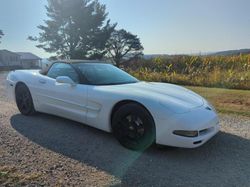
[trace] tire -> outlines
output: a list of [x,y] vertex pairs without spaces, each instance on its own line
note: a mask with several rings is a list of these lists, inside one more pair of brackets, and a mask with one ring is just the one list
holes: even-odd
[[125,147],[129,149],[136,150],[144,150],[151,146],[152,144],[155,140],[155,126],[154,121],[152,117],[146,109],[138,104],[134,103],[130,103],[120,107],[114,114],[112,120],[112,127],[113,133],[117,140]]
[[21,83],[19,83],[16,87],[15,92],[16,104],[18,108],[21,113],[21,114],[26,115],[32,115],[36,112],[35,111],[33,103],[32,97],[28,88],[25,84]]

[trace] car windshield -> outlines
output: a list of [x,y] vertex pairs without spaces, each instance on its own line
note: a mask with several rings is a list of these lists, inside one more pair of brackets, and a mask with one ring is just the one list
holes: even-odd
[[138,80],[132,76],[118,68],[112,65],[108,64],[101,64],[81,63],[77,63],[73,65],[80,70],[80,71],[90,84],[95,85],[108,85],[127,84],[134,83],[138,82]]

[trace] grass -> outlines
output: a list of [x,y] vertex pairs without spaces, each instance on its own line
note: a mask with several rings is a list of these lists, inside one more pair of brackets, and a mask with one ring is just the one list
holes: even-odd
[[221,113],[234,114],[242,115],[250,117],[250,90],[239,90],[229,89],[215,88],[197,87],[187,86],[187,88],[192,90],[197,93],[201,95],[214,105],[217,111]]

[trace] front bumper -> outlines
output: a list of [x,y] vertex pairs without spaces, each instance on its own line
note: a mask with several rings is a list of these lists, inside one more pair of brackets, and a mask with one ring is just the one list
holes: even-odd
[[[168,119],[160,119],[156,120],[156,143],[158,144],[186,148],[193,148],[198,147],[204,144],[216,134],[218,133],[219,129],[219,120],[217,114],[211,110],[207,110],[204,106],[195,109],[187,113],[181,114],[177,114],[172,116]],[[185,137],[173,134],[175,130],[198,131],[198,136],[194,137]]]

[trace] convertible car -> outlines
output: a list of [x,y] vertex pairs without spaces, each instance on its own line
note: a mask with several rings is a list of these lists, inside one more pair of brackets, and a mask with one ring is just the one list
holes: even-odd
[[112,132],[119,142],[124,146],[130,149],[137,150],[145,149],[153,143],[175,147],[194,148],[202,145],[215,135],[219,130],[219,122],[217,114],[213,106],[203,98],[197,94],[183,87],[166,83],[148,82],[140,81],[122,70],[112,65],[103,62],[93,61],[83,61],[76,60],[72,61],[57,61],[52,63],[50,67],[45,70],[18,70],[10,72],[7,77],[7,84],[9,95],[13,97],[21,114],[26,115],[31,115],[37,112],[47,113],[77,121],[108,132]]

